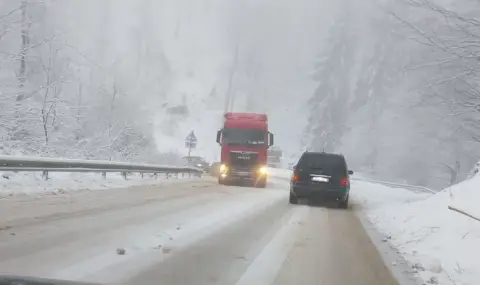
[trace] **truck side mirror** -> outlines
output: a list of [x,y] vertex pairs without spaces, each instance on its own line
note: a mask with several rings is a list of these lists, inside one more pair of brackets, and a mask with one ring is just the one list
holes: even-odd
[[221,144],[221,136],[222,132],[220,129],[218,132],[217,130],[216,142],[219,144]]
[[274,144],[274,137],[273,133],[270,132],[268,133],[269,137],[269,146],[273,146]]

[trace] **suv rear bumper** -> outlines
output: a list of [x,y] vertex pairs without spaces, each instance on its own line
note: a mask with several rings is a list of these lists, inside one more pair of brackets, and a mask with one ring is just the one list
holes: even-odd
[[349,189],[345,188],[333,189],[319,189],[315,187],[303,186],[296,186],[292,185],[290,188],[291,195],[292,194],[298,198],[318,199],[335,200],[343,201],[347,199],[349,193]]

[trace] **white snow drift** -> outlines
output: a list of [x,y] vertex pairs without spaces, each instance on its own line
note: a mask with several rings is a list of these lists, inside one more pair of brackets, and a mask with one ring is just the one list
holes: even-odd
[[[126,181],[119,173],[108,173],[105,180],[100,173],[49,173],[49,179],[45,180],[39,172],[21,172],[17,173],[11,172],[0,172],[0,198],[6,196],[31,194],[40,195],[56,194],[76,190],[93,190],[128,187],[136,185],[165,183],[179,181],[175,176],[170,176],[168,180],[166,176],[159,174],[156,178],[150,174],[144,174],[143,178],[140,174],[129,174]],[[179,179],[189,179],[188,176],[182,177],[180,173]]]
[[480,213],[477,203],[480,199],[480,176],[478,175],[470,179],[452,187],[442,191],[437,194],[412,201],[403,201],[407,203],[384,203],[381,207],[368,211],[368,218],[399,252],[408,261],[412,264],[412,269],[418,272],[421,278],[429,284],[444,284],[467,285],[477,284],[480,279],[480,268],[476,251],[480,243],[480,222],[459,213],[449,210],[447,206],[453,206],[478,217]]

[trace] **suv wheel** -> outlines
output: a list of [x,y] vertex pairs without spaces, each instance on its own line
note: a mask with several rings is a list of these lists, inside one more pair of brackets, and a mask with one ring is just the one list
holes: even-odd
[[348,206],[349,198],[347,195],[347,197],[344,201],[340,201],[338,207],[342,209],[348,209]]
[[289,198],[289,203],[292,204],[298,204],[298,197],[294,196],[291,192]]

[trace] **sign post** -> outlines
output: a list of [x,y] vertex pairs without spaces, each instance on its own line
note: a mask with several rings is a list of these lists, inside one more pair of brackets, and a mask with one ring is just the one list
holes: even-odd
[[191,131],[187,136],[185,140],[185,145],[187,149],[188,147],[188,160],[190,163],[191,150],[195,148],[196,148],[197,143],[197,139],[194,133],[194,131]]

